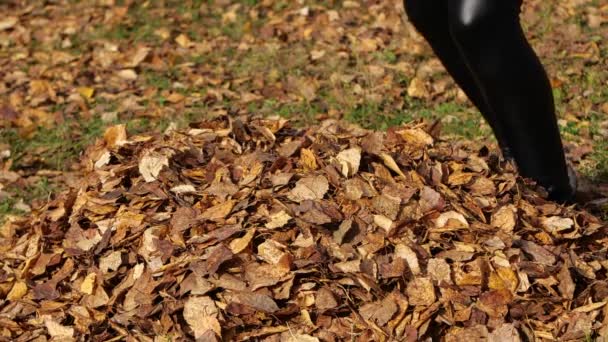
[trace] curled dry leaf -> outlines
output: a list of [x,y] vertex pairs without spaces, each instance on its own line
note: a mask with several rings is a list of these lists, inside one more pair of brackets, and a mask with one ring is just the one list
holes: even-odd
[[350,177],[358,172],[361,159],[361,148],[355,147],[340,152],[336,157],[336,159],[339,163],[341,172],[344,177]]
[[245,235],[243,237],[235,239],[230,242],[230,248],[232,252],[232,253],[237,254],[241,252],[247,248],[251,242],[255,234],[255,229],[249,229]]
[[453,221],[452,227],[470,227],[466,219],[463,215],[458,212],[454,211],[449,211],[441,214],[435,221],[435,226],[438,228],[443,228],[447,226]]
[[394,256],[404,259],[407,263],[411,272],[415,275],[421,274],[421,271],[417,255],[410,247],[404,244],[399,244],[395,246],[395,251]]
[[140,161],[138,166],[140,173],[146,182],[152,182],[156,180],[160,172],[164,167],[169,166],[169,161],[167,157],[156,152],[151,151],[147,151],[143,156]]
[[109,148],[113,148],[124,144],[127,140],[126,126],[123,124],[108,127],[104,133],[104,139],[106,143]]
[[359,312],[363,318],[376,324],[379,326],[385,326],[388,322],[398,310],[398,307],[395,302],[395,301],[390,294],[383,300],[378,302],[366,304],[361,307]]

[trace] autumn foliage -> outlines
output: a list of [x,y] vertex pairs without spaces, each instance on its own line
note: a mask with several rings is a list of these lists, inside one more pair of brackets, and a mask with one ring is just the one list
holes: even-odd
[[333,119],[307,129],[294,129],[286,119],[222,116],[162,135],[128,135],[122,125],[109,128],[100,142],[89,148],[82,162],[87,172],[78,187],[65,192],[30,217],[7,222],[0,230],[1,248],[0,292],[5,296],[0,312],[0,333],[6,340],[145,340],[376,341],[417,340],[474,341],[574,340],[607,335],[606,225],[587,212],[545,201],[542,189],[517,177],[513,167],[498,158],[496,151],[438,139],[435,128],[415,123],[389,129],[386,133],[365,130]]

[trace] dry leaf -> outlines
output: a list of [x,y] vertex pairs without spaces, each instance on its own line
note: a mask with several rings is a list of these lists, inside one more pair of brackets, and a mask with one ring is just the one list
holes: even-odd
[[283,210],[276,213],[270,215],[270,219],[265,225],[266,228],[273,229],[280,228],[286,225],[292,218],[286,211]]
[[219,312],[213,300],[209,297],[195,297],[193,296],[188,298],[184,305],[183,316],[185,320],[193,330],[196,338],[204,335],[209,330],[213,332],[218,336],[221,336],[221,327],[218,318]]
[[336,159],[339,163],[341,172],[344,177],[350,177],[358,172],[361,159],[361,149],[357,147],[358,148],[351,148],[340,152],[336,157]]
[[28,290],[26,283],[22,281],[17,281],[13,286],[8,294],[7,293],[6,299],[12,301],[18,300],[22,298],[27,294]]
[[45,315],[41,317],[43,321],[48,333],[51,337],[56,338],[63,339],[72,338],[74,334],[74,328],[70,327],[64,326],[58,323],[49,315]]
[[292,189],[288,195],[289,199],[295,202],[301,202],[307,200],[315,200],[322,199],[327,192],[329,188],[329,184],[327,179],[323,176],[318,176],[314,177],[309,177],[301,179],[297,182],[295,188]]
[[408,283],[406,290],[410,304],[416,306],[420,305],[425,306],[430,306],[435,302],[436,298],[435,291],[432,280],[430,278],[420,277],[414,279]]
[[470,227],[467,221],[463,215],[455,211],[449,211],[443,213],[435,220],[435,224],[437,228],[445,228],[449,221],[456,222],[458,226],[466,227]]
[[95,285],[96,273],[89,273],[85,278],[80,287],[80,291],[84,293],[89,295],[93,294]]
[[506,232],[512,232],[515,227],[516,223],[516,216],[517,210],[514,205],[507,205],[499,208],[497,211],[492,214],[491,221],[492,226],[499,228]]
[[13,16],[7,16],[1,19],[0,20],[0,31],[2,31],[10,29],[14,27],[18,22],[19,21],[17,17]]
[[542,224],[544,228],[546,228],[549,232],[554,233],[558,233],[564,230],[572,229],[574,222],[571,218],[566,218],[555,216],[551,217],[545,217],[541,219]]
[[156,152],[151,151],[147,151],[140,160],[139,165],[139,171],[142,176],[146,182],[151,182],[155,181],[163,168],[164,167],[169,166],[169,161],[167,157]]
[[229,246],[232,252],[232,253],[237,254],[241,252],[247,248],[251,242],[253,238],[255,233],[255,229],[248,229],[247,232],[243,237],[235,239],[231,241]]
[[108,147],[112,148],[123,145],[127,141],[127,137],[126,126],[123,124],[112,126],[107,128],[104,134],[104,139]]

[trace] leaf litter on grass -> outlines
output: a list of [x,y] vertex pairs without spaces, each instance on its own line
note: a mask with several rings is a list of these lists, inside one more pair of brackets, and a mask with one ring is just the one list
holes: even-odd
[[410,123],[379,133],[331,119],[307,129],[296,129],[285,119],[244,116],[220,116],[163,135],[126,135],[123,126],[109,127],[103,139],[86,152],[81,163],[86,172],[77,185],[28,217],[11,219],[0,228],[0,289],[5,299],[0,305],[0,336],[7,340],[161,340],[358,341],[433,340],[474,341],[577,340],[608,336],[607,225],[587,212],[545,200],[543,190],[522,179],[491,150],[440,140],[422,123]]

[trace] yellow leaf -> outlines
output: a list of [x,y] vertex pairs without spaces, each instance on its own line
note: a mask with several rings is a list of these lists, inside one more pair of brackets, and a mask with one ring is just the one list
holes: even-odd
[[108,127],[104,133],[104,139],[108,147],[121,146],[127,139],[126,126],[123,124]]
[[167,101],[168,101],[171,103],[178,103],[184,100],[185,96],[181,94],[177,93],[172,93],[167,97]]
[[76,89],[80,95],[87,100],[93,99],[92,98],[93,96],[95,91],[94,88],[86,87],[80,87]]
[[389,155],[383,152],[380,156],[382,159],[385,165],[391,170],[395,172],[402,177],[405,178],[405,174],[401,171],[399,167],[393,158]]
[[520,281],[514,271],[509,268],[505,267],[500,267],[496,269],[496,272],[491,273],[489,278],[488,285],[489,289],[500,290],[508,290],[514,293],[517,288]]
[[408,87],[407,92],[408,96],[412,97],[413,98],[426,98],[430,96],[429,92],[427,89],[425,82],[421,79],[417,77],[413,78]]
[[285,211],[281,211],[270,215],[270,221],[265,224],[265,228],[273,229],[282,227],[289,222],[289,221],[292,217],[286,212]]
[[193,45],[192,41],[189,38],[189,37],[184,34],[179,34],[175,39],[175,41],[180,47],[187,48]]
[[250,243],[255,233],[255,229],[249,229],[245,235],[243,237],[234,239],[230,242],[229,246],[232,252],[232,253],[237,254],[243,251]]
[[306,148],[302,148],[300,154],[300,161],[304,167],[309,169],[312,170],[316,170],[318,167],[314,153],[312,150]]
[[234,200],[229,200],[227,201],[209,208],[204,212],[202,213],[201,218],[204,219],[208,219],[214,221],[222,219],[226,217],[232,210],[237,201]]
[[96,274],[94,273],[89,273],[85,278],[80,287],[80,291],[89,295],[93,294],[96,276]]
[[11,290],[8,294],[6,298],[9,300],[17,300],[23,298],[27,292],[27,285],[22,281],[17,281],[13,286]]

